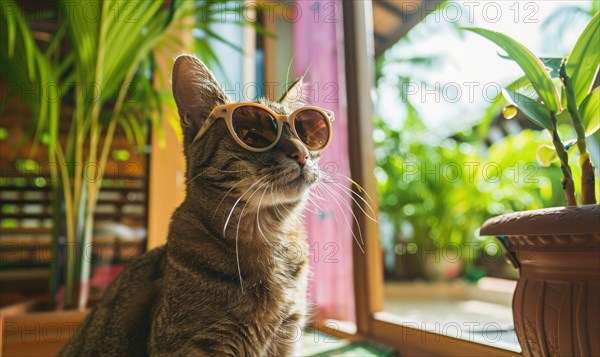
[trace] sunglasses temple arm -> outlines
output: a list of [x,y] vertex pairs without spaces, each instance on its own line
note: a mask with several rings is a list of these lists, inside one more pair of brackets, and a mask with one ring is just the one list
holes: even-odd
[[193,140],[193,142],[195,142],[201,138],[208,130],[212,125],[215,122],[216,118],[211,115],[209,118],[207,118],[202,126]]

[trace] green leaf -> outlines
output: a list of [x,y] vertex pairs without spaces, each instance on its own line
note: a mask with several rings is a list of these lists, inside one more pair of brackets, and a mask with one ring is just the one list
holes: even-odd
[[[528,80],[527,76],[523,76],[508,84],[505,88],[509,90],[515,91],[532,99],[539,101],[539,96],[534,88],[533,84]],[[502,96],[501,92],[499,95]]]
[[534,84],[535,89],[544,103],[548,110],[555,113],[560,111],[560,102],[559,95],[555,88],[550,76],[546,70],[543,63],[531,52],[524,46],[510,37],[501,33],[479,28],[462,28],[476,33],[490,40],[502,48],[513,59],[514,59],[530,81]]
[[[564,85],[563,85],[561,86],[560,87],[560,92],[561,104],[563,108],[567,108],[568,104],[567,100],[567,96],[566,89]],[[563,112],[567,111],[569,110],[565,110]]]
[[523,76],[518,78],[506,86],[505,88],[513,90],[517,90],[521,91],[521,89],[526,88],[531,88],[532,92],[533,91],[533,87],[527,76]]
[[[32,151],[35,149],[41,134],[47,127],[48,121],[58,114],[53,112],[59,109],[54,101],[50,101],[47,95],[34,96],[30,93],[43,93],[56,84],[56,77],[49,61],[41,52],[36,43],[31,30],[25,21],[22,13],[16,3],[10,0],[3,0],[0,5],[0,66],[0,72],[7,83],[17,84],[14,89],[16,94],[21,97],[24,102],[32,111],[35,119],[33,123],[27,130],[23,139],[33,135],[33,142]],[[50,143],[51,153],[54,146]]]
[[551,121],[550,113],[544,105],[530,98],[515,91],[507,89],[503,89],[503,94],[508,101],[519,108],[528,119],[540,127],[550,130],[554,130],[554,127]]
[[544,167],[550,167],[552,163],[558,161],[558,156],[554,147],[549,145],[543,145],[537,148],[536,154],[536,158],[539,164]]
[[557,126],[563,125],[572,128],[572,120],[570,114],[568,110],[563,110],[563,111],[555,115],[556,120],[557,122]]
[[559,77],[560,67],[562,63],[563,59],[564,58],[550,58],[546,57],[544,58],[540,58],[541,62],[543,63],[551,78],[557,78]]
[[7,39],[8,47],[8,56],[11,57],[14,55],[15,37],[16,35],[15,20],[12,16],[8,16],[9,9],[13,9],[13,10],[17,8],[15,3],[7,1],[5,1],[0,4],[0,9],[2,9],[2,13],[5,14],[6,18],[7,28],[6,32],[8,35],[8,41]]
[[128,121],[128,117],[121,115],[118,119],[117,118],[118,122],[122,128],[128,141],[130,142],[134,142],[134,138],[133,133],[131,126]]
[[579,109],[585,132],[586,137],[590,136],[600,129],[600,87],[598,87],[590,93],[586,97],[581,104],[580,109]]
[[583,100],[589,92],[592,85],[600,64],[600,52],[597,45],[600,44],[600,11],[591,20],[580,36],[567,60],[566,65],[567,76],[569,77],[574,91],[577,107],[581,104]]
[[219,35],[215,32],[209,29],[210,28],[206,28],[205,27],[204,32],[211,37],[228,46],[238,52],[243,54],[243,48],[235,44],[223,37]]
[[554,85],[558,94],[559,94],[558,99],[559,97],[560,106],[558,106],[562,109],[558,112],[562,111],[567,108],[567,101],[565,89],[564,85],[561,79],[559,78],[552,78],[552,82]]

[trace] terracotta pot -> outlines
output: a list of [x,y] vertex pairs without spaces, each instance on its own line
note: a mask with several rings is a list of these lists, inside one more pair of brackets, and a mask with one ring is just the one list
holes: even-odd
[[520,276],[513,299],[513,313],[515,328],[524,356],[600,356],[600,205],[585,205],[578,207],[554,208],[507,214],[487,220],[481,230],[481,235],[495,235],[505,248],[507,257],[520,272]]
[[39,304],[35,302],[27,302],[13,305],[0,309],[0,356],[8,357],[25,356],[32,357],[55,356],[72,337],[76,329],[83,320],[89,311],[36,311]]

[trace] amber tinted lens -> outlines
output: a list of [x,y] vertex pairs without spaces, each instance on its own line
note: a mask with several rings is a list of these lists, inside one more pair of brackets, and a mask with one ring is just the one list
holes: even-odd
[[268,112],[255,106],[242,106],[235,109],[232,114],[232,120],[233,128],[237,136],[247,145],[253,148],[261,149],[269,146],[276,140],[278,129],[278,125],[276,119]]
[[301,140],[311,149],[316,150],[323,148],[328,142],[330,134],[330,127],[327,119],[324,114],[312,109],[307,109],[297,113],[294,119],[294,124],[296,132]]

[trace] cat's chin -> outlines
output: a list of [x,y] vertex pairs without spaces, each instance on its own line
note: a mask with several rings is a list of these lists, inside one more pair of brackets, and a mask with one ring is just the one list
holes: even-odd
[[288,205],[299,204],[303,202],[309,190],[304,190],[300,192],[295,192],[287,191],[269,195],[271,197],[264,197],[260,203],[260,208],[267,208],[279,206],[284,205]]
[[292,203],[300,201],[304,199],[308,192],[308,187],[304,181],[301,183],[296,184],[290,183],[288,187],[284,187],[281,192],[280,197],[281,204],[285,204]]
[[276,205],[281,204],[289,204],[294,203],[300,201],[304,199],[308,192],[308,186],[305,179],[301,179],[299,178],[285,183],[280,185],[278,190],[271,198],[271,203]]
[[261,207],[265,207],[281,205],[288,205],[296,203],[306,200],[310,187],[315,183],[317,178],[312,171],[306,167],[300,168],[295,164],[286,167],[285,171],[276,174],[276,178],[271,181],[272,189],[267,189],[265,195],[255,195],[259,196],[257,200],[256,205]]
[[283,196],[290,197],[291,199],[298,200],[302,198],[308,191],[314,182],[315,178],[313,174],[310,170],[305,169],[301,169],[292,173],[284,180],[279,184],[281,188],[280,192],[281,192]]
[[270,192],[267,196],[263,197],[262,202],[260,202],[261,206],[265,207],[298,203],[306,199],[310,186],[306,178],[302,176],[300,176],[294,179],[284,182],[277,183],[277,189]]

